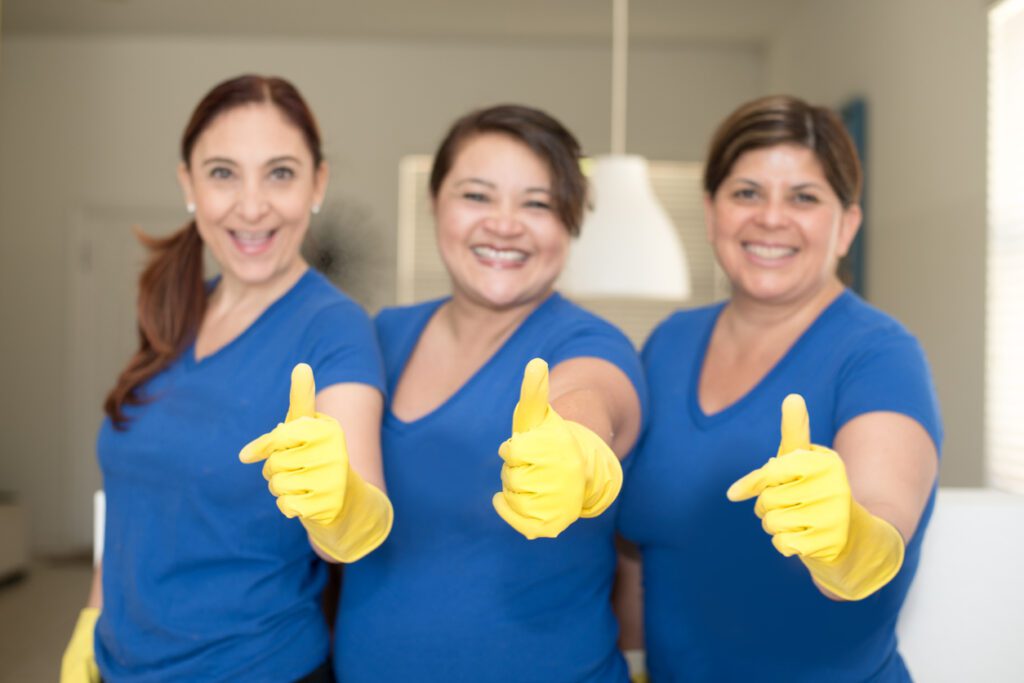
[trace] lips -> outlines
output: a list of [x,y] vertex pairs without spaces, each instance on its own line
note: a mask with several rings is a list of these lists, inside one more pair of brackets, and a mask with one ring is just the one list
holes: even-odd
[[483,245],[471,247],[471,250],[478,259],[485,264],[497,267],[516,267],[525,262],[528,257],[527,253],[518,249],[500,248]]
[[754,256],[761,260],[774,261],[781,260],[792,256],[796,254],[798,250],[796,247],[745,242],[742,246],[745,252]]
[[249,255],[254,255],[262,253],[269,249],[275,238],[277,231],[278,230],[253,231],[231,230],[228,231],[236,248],[243,253]]

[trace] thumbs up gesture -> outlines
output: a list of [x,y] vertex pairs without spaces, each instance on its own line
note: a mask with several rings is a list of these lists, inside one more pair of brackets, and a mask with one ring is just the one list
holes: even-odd
[[899,532],[888,522],[872,515],[854,500],[842,460],[835,451],[810,443],[809,420],[805,403],[801,395],[791,394],[785,398],[782,408],[781,439],[777,456],[732,484],[727,491],[728,499],[735,502],[757,497],[754,510],[777,550],[786,557],[797,555],[822,587],[847,600],[859,600],[884,586],[898,571],[902,563],[904,544]]
[[501,473],[502,491],[494,495],[492,502],[499,515],[511,526],[529,539],[544,537],[555,538],[579,517],[593,517],[602,513],[614,500],[621,488],[622,472],[617,457],[599,436],[579,423],[563,419],[549,404],[548,366],[542,359],[534,358],[525,368],[520,397],[513,415],[512,436],[501,445],[498,452],[504,461]]
[[263,475],[272,494],[277,497],[277,506],[286,517],[323,524],[330,524],[338,518],[343,507],[349,461],[344,435],[337,420],[315,412],[315,387],[312,369],[306,363],[300,363],[292,371],[289,409],[284,423],[246,445],[239,454],[240,461],[247,464],[263,461]]
[[354,562],[379,546],[389,534],[393,520],[393,509],[386,495],[380,490],[362,479],[350,464],[345,439],[340,424],[330,416],[315,412],[315,388],[312,370],[307,364],[297,364],[292,372],[289,410],[284,423],[246,445],[238,456],[243,463],[264,462],[263,473],[282,513],[289,518],[297,517],[305,528],[312,543],[326,555],[339,562]]
[[731,485],[726,495],[733,502],[757,497],[754,509],[777,550],[785,556],[815,557],[828,560],[836,558],[846,544],[849,521],[851,494],[843,461],[833,450],[810,444],[809,419],[803,398],[795,393],[785,397],[782,408],[781,439],[777,456]]

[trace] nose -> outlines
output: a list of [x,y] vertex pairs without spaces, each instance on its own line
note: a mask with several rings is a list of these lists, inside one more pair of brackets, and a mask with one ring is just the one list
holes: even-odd
[[263,189],[256,183],[246,183],[241,190],[238,200],[238,210],[242,217],[249,223],[258,223],[269,210],[269,202]]
[[775,229],[783,227],[786,222],[785,204],[782,198],[770,197],[762,206],[762,210],[759,217],[761,225],[768,229]]
[[485,227],[493,234],[504,237],[513,237],[519,235],[523,230],[523,226],[511,205],[503,202],[501,205],[497,206],[486,222]]

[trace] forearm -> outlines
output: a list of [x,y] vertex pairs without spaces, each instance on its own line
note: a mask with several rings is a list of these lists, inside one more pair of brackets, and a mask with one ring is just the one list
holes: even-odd
[[618,539],[617,546],[619,551],[618,556],[617,571],[612,598],[613,608],[618,619],[620,628],[619,646],[622,651],[644,649],[643,610],[642,570],[641,560],[637,549],[626,541]]
[[89,594],[86,606],[95,608],[102,609],[103,603],[102,572],[102,564],[98,564],[94,570]]

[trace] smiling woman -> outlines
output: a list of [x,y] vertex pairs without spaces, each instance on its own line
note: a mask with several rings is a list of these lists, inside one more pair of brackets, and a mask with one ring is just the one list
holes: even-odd
[[396,510],[394,530],[379,551],[346,569],[335,639],[336,674],[342,681],[579,681],[618,683],[626,678],[625,662],[616,649],[616,626],[609,603],[615,566],[613,505],[623,478],[619,460],[629,452],[640,430],[645,392],[634,347],[617,329],[562,298],[553,288],[582,217],[585,191],[576,139],[547,113],[524,106],[503,105],[472,112],[455,122],[436,156],[430,183],[439,250],[452,282],[451,297],[382,312],[376,319],[390,388],[382,435],[385,471]]
[[[306,266],[299,247],[326,189],[327,173],[315,119],[295,87],[283,79],[244,75],[215,86],[197,106],[183,136],[178,176],[192,220],[176,234],[162,240],[144,239],[152,254],[141,279],[138,305],[140,345],[108,396],[98,447],[107,503],[104,552],[97,582],[63,659],[63,683],[153,680],[217,680],[330,681],[328,632],[319,603],[327,572],[317,555],[334,562],[357,560],[378,546],[391,528],[391,506],[382,490],[379,437],[383,382],[379,354],[369,319],[355,303]],[[220,277],[204,282],[202,266],[204,244],[220,265]],[[309,366],[316,370],[319,394]]]
[[[658,326],[645,345],[644,358],[653,407],[650,425],[624,487],[620,526],[642,555],[644,633],[652,681],[909,681],[909,675],[896,647],[895,622],[916,568],[933,501],[942,428],[928,367],[917,341],[899,323],[843,288],[836,274],[837,261],[847,251],[860,223],[860,168],[853,145],[835,114],[792,97],[776,96],[743,104],[721,124],[711,143],[705,170],[705,206],[708,237],[733,289],[727,302],[674,314]],[[623,559],[623,594],[638,596],[640,576],[633,560]],[[734,504],[755,498],[754,506]]]

